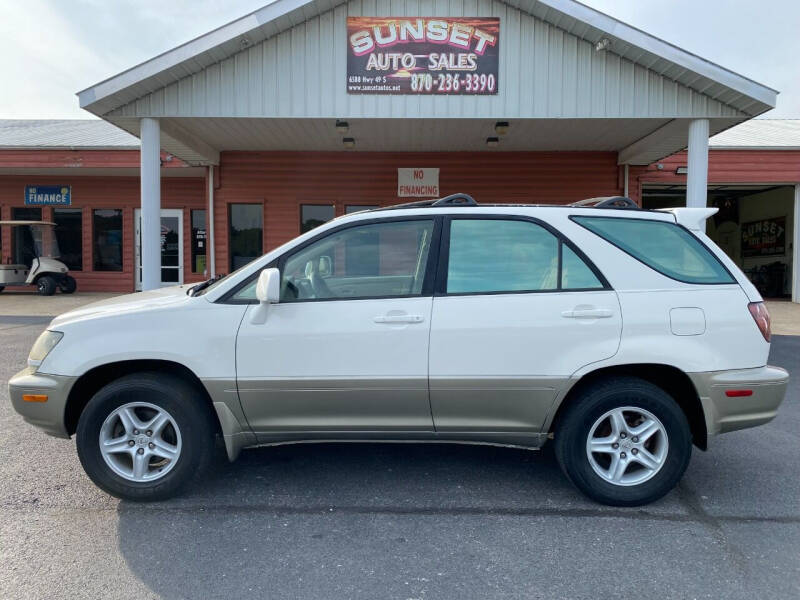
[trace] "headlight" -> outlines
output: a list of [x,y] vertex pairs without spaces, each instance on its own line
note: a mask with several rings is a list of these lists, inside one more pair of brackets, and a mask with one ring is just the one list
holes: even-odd
[[27,362],[30,367],[38,368],[46,357],[62,338],[64,333],[48,330],[41,334],[34,344],[29,354]]

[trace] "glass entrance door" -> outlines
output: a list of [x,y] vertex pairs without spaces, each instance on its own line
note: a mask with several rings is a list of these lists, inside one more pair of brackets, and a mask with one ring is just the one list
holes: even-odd
[[[161,218],[160,244],[161,252],[161,287],[183,284],[183,211],[179,209],[161,209]],[[141,291],[141,216],[140,209],[135,210],[135,240],[136,289]]]

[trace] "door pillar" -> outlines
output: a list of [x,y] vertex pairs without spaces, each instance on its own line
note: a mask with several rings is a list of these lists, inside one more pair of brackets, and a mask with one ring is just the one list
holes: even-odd
[[141,232],[142,290],[145,291],[159,288],[161,279],[160,211],[161,207],[160,188],[160,127],[158,119],[148,118],[142,118],[140,125],[141,148],[140,159],[141,219]]
[[687,207],[707,207],[708,160],[709,119],[694,119],[689,124],[688,134],[687,193]]

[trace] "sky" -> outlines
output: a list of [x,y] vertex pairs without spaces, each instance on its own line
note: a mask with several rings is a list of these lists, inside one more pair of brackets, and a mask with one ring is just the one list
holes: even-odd
[[[267,4],[269,0],[0,0],[0,78],[0,118],[91,118],[79,108],[75,93]],[[800,34],[800,3],[796,0],[764,0],[757,2],[738,0],[583,0],[588,5],[751,79],[780,91],[777,108],[762,116],[773,118],[800,118]]]

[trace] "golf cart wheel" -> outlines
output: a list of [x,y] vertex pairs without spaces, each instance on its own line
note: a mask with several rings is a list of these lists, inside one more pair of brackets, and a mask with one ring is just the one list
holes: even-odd
[[57,286],[55,279],[51,276],[45,275],[38,279],[37,284],[37,289],[39,294],[45,296],[50,296],[55,294]]
[[75,279],[67,274],[62,280],[59,285],[61,292],[65,294],[71,294],[75,292],[77,288],[77,284]]
[[0,286],[0,292],[2,292],[4,290],[5,286]]

